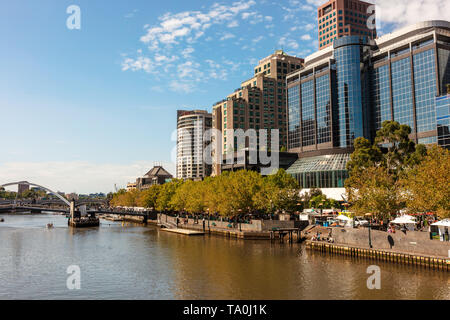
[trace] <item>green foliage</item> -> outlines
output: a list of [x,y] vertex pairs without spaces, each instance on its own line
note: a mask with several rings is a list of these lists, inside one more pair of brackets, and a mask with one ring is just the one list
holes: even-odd
[[408,172],[400,181],[404,192],[408,208],[420,212],[425,212],[429,211],[436,212],[441,218],[450,218],[450,154],[449,150],[434,146],[423,159],[421,162]]
[[351,184],[347,185],[347,194],[352,205],[351,210],[359,215],[363,215],[367,213],[371,213],[379,217],[387,217],[398,212],[403,207],[399,185],[394,176],[386,168],[373,166],[361,172],[357,175],[352,176]]
[[382,162],[383,158],[381,150],[379,149],[377,145],[372,145],[369,140],[362,137],[358,137],[360,138],[355,139],[354,144],[355,151],[352,153],[351,158],[347,165],[347,170],[350,172],[354,171],[358,172]]
[[6,191],[3,189],[4,190],[0,190],[0,198],[3,199],[13,200],[14,199],[17,197],[17,193],[15,192]]
[[297,181],[283,170],[279,170],[271,176],[263,177],[258,173],[251,171],[226,172],[216,177],[209,177],[202,181],[189,181],[175,180],[160,186],[153,186],[146,190],[140,192],[135,190],[127,192],[122,190],[112,196],[111,204],[117,206],[130,206],[131,202],[144,207],[152,207],[159,211],[169,210],[194,214],[210,212],[226,216],[234,216],[248,213],[265,212],[294,212],[300,209],[301,201]]
[[339,202],[333,199],[329,199],[325,196],[327,195],[320,194],[313,196],[309,201],[309,207],[312,208],[333,209],[333,208],[337,209],[341,207],[340,206]]
[[411,128],[406,125],[401,125],[395,121],[384,121],[380,130],[377,131],[375,140],[375,144],[383,144],[387,146],[387,152],[383,155],[387,169],[396,173],[403,168],[415,151],[415,143],[409,139],[409,135],[411,132]]
[[417,145],[409,139],[410,127],[394,121],[385,121],[377,134],[373,145],[367,140],[363,138],[356,139],[354,144],[355,150],[347,167],[350,175],[345,184],[349,202],[352,204],[351,210],[359,214],[372,213],[381,216],[389,216],[404,208],[414,211],[432,211],[437,212],[444,216],[448,216],[449,208],[449,175],[448,152],[437,146],[428,151],[424,145]]

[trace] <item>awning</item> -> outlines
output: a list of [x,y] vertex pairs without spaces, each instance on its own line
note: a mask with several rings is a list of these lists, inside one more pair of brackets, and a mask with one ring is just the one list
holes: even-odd
[[446,219],[439,221],[430,225],[434,226],[439,226],[450,227],[450,219]]
[[415,218],[409,215],[404,215],[400,217],[398,217],[392,221],[391,222],[391,223],[400,224],[416,224]]
[[348,217],[344,215],[340,215],[335,219],[346,221],[350,221],[352,220]]

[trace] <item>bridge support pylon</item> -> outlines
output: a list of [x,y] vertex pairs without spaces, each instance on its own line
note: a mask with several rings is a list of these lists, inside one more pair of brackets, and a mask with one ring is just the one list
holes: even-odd
[[74,221],[75,209],[75,202],[73,199],[70,203],[69,219],[69,223],[70,225],[70,221]]

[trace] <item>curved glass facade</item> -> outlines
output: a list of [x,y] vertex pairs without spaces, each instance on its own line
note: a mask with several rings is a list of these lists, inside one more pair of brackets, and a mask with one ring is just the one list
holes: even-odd
[[331,108],[330,85],[330,77],[327,73],[326,75],[316,78],[316,91],[317,127],[317,143],[319,144],[329,142],[331,141]]
[[337,75],[338,113],[339,120],[338,127],[338,139],[340,147],[351,147],[355,138],[364,136],[363,101],[361,77],[361,59],[363,39],[358,36],[349,36],[343,38],[337,39],[334,44],[335,48],[335,54]]
[[288,148],[290,149],[297,148],[301,146],[300,135],[300,89],[298,85],[288,89],[288,108],[289,112],[288,135]]
[[416,111],[417,132],[424,132],[434,130],[436,126],[435,96],[437,91],[435,61],[435,49],[431,49],[414,55],[413,56],[414,80],[414,87]]
[[391,108],[390,91],[390,86],[389,65],[386,65],[373,69],[371,75],[372,85],[371,96],[372,94],[373,114],[373,126],[375,131],[380,129],[383,121],[392,120]]
[[415,130],[413,118],[413,112],[412,85],[411,72],[410,57],[405,58],[394,62],[392,62],[392,92],[394,120],[406,125],[410,126],[412,130]]
[[329,155],[304,158],[297,160],[286,172],[296,178],[301,188],[343,188],[345,180],[348,178],[348,173],[346,169],[347,162],[351,159],[349,154],[336,154],[334,155]]
[[310,80],[301,84],[301,103],[302,125],[302,136],[301,138],[302,142],[302,146],[308,146],[316,144],[315,137],[315,118],[314,95],[314,81]]
[[444,147],[450,149],[450,93],[449,95],[441,97],[436,98],[436,113],[437,129],[438,133],[437,142],[439,146]]
[[300,158],[288,171],[297,178],[303,188],[317,187],[321,188],[342,187],[347,174],[344,166],[340,169],[325,165],[318,169],[315,165],[330,163],[326,155],[352,152],[354,138],[363,137],[373,141],[376,132],[385,120],[394,120],[411,127],[411,139],[417,143],[432,144],[449,147],[450,143],[450,125],[448,97],[436,99],[436,96],[445,94],[450,83],[450,24],[441,29],[430,26],[416,33],[411,31],[407,34],[398,35],[398,43],[391,35],[382,41],[378,39],[369,43],[366,37],[354,36],[341,37],[334,41],[333,49],[317,53],[307,58],[304,68],[287,77],[288,93],[296,101],[290,104],[289,108],[299,108],[299,119],[294,117],[295,125],[289,127],[293,130],[300,124],[300,138],[289,144],[289,148],[301,148]]

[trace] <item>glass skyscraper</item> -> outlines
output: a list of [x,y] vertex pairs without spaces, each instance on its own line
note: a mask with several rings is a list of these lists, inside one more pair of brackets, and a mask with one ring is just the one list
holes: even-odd
[[[342,173],[336,174],[336,168],[342,171],[353,149],[353,140],[362,136],[372,141],[383,121],[394,120],[410,126],[412,131],[410,137],[415,143],[436,144],[448,147],[450,138],[449,97],[435,98],[447,94],[447,86],[450,82],[450,21],[429,21],[416,24],[372,40],[367,37],[353,35],[335,39],[332,46],[321,50],[306,58],[304,68],[287,75],[288,119],[288,151],[299,153],[299,160],[286,171],[298,179],[303,188],[317,188],[343,187],[342,181],[347,175]],[[307,172],[311,167],[317,171],[312,175]]]

